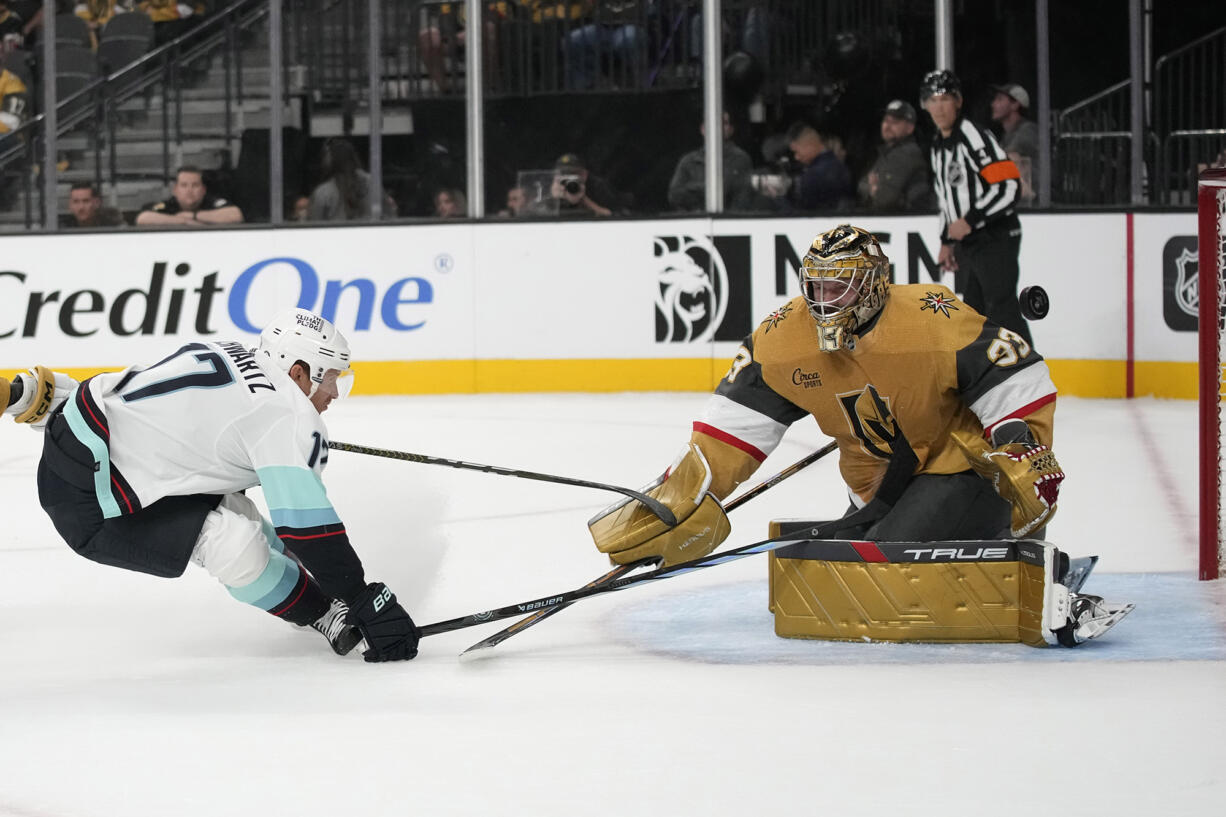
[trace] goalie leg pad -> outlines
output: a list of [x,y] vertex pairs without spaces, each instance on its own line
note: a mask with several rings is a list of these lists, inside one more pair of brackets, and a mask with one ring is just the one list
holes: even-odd
[[[770,602],[777,636],[834,640],[905,642],[1021,642],[1033,646],[1079,643],[1102,634],[1131,610],[1131,605],[1109,605],[1096,598],[1072,593],[1061,582],[1061,566],[1068,563],[1054,546],[1034,540],[967,542],[887,543],[814,540],[769,554]],[[772,523],[771,535],[792,524]]]

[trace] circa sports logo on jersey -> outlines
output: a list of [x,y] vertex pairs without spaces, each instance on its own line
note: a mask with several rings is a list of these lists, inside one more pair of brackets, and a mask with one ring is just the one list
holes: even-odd
[[742,339],[750,330],[750,236],[680,236],[657,236],[653,238],[653,253],[656,272],[656,341],[687,343]]
[[1199,303],[1198,290],[1198,245],[1196,236],[1174,236],[1166,242],[1163,251],[1163,315],[1165,323],[1171,330],[1197,332]]

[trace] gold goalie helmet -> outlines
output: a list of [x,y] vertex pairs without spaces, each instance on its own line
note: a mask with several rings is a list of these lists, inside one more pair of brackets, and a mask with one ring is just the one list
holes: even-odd
[[850,335],[879,312],[885,302],[889,277],[889,262],[876,238],[865,230],[849,225],[841,225],[817,236],[803,259],[798,272],[802,293],[817,324],[819,347],[822,351],[837,351],[848,345]]

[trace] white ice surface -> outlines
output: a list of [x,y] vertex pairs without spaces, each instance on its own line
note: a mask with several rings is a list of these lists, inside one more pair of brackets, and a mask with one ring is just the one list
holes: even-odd
[[[1102,561],[1085,589],[1137,603],[1137,610],[1102,641],[1077,650],[1037,650],[1018,645],[858,645],[778,640],[765,607],[765,556],[584,601],[472,662],[457,662],[458,652],[508,622],[431,636],[413,662],[380,666],[334,657],[316,633],[297,631],[231,598],[200,569],[169,582],[96,565],[69,552],[38,508],[33,478],[39,435],[8,425],[0,427],[0,490],[5,498],[0,547],[0,815],[10,817],[222,817],[226,815],[802,815],[1213,815],[1226,813],[1226,588],[1196,581],[1196,409],[1190,402],[1060,400],[1056,451],[1069,476],[1049,538],[1074,555],[1098,553]],[[333,451],[325,481],[372,578],[387,581],[421,624],[575,588],[608,568],[586,535],[585,520],[616,494]],[[631,486],[643,485],[665,467],[683,443],[704,394],[619,394],[357,398],[335,405],[327,418],[334,439]],[[735,511],[730,546],[763,539],[770,518],[838,515],[846,504],[831,457]],[[800,423],[756,476],[769,477],[825,441],[811,423]]]

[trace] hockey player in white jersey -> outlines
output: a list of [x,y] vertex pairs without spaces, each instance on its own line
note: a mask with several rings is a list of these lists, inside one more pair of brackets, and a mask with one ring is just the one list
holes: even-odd
[[[320,476],[328,458],[327,432],[321,416],[333,399],[346,393],[351,379],[348,343],[328,320],[297,308],[278,317],[263,332],[255,350],[237,342],[190,342],[156,363],[90,377],[81,383],[40,366],[9,381],[0,377],[0,404],[16,420],[46,432],[38,474],[39,501],[64,540],[80,555],[100,563],[165,577],[178,577],[192,561],[222,582],[234,597],[292,623],[320,630],[338,654],[346,654],[364,639],[366,661],[404,660],[416,656],[419,631],[386,585],[366,582],[363,566],[327,496]],[[242,491],[260,484],[270,512],[271,523]]]

